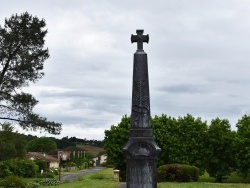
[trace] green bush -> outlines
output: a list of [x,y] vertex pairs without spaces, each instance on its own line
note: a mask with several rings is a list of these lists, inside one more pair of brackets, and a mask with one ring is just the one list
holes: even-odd
[[89,163],[85,161],[84,163],[83,161],[83,164],[81,166],[82,169],[87,169],[89,167]]
[[0,187],[3,187],[4,185],[4,179],[0,179]]
[[71,167],[75,167],[76,165],[76,163],[72,162],[70,162],[69,165]]
[[41,180],[40,185],[47,186],[54,186],[59,185],[59,182],[57,180],[53,179],[46,179],[42,181]]
[[46,171],[47,171],[47,164],[45,160],[36,160],[35,162],[38,167],[39,167],[38,171],[41,172],[41,170]]
[[108,164],[110,165],[105,166],[108,168],[113,168],[115,166]]
[[166,164],[168,165],[163,165],[159,167],[158,168],[158,180],[159,182],[170,181],[185,182],[198,181],[199,177],[199,169],[196,167],[188,165],[178,164]]
[[18,173],[16,174],[15,175],[28,178],[32,178],[36,176],[37,173],[39,168],[38,167],[35,163],[34,161],[30,160],[17,160],[15,161],[17,169],[16,172]]
[[46,172],[42,174],[39,174],[38,173],[37,178],[54,178],[54,174],[51,172]]
[[16,159],[12,160],[8,160],[0,162],[0,170],[1,168],[0,174],[0,178],[5,178],[9,176],[13,176],[26,177],[30,178],[35,177],[38,169],[38,167],[33,161],[29,160],[23,160]]
[[59,175],[59,171],[55,169],[53,171],[54,175]]
[[0,162],[0,170],[1,168],[0,173],[0,178],[4,178],[10,176],[14,174],[10,169],[10,165],[8,161],[4,161]]
[[10,176],[6,178],[5,178],[4,182],[4,186],[2,187],[7,188],[26,188],[27,184],[24,180],[18,177],[14,176]]
[[39,183],[35,182],[30,182],[28,183],[26,188],[37,188],[41,185]]
[[101,163],[102,168],[103,167],[106,167],[107,166],[107,162],[105,162]]

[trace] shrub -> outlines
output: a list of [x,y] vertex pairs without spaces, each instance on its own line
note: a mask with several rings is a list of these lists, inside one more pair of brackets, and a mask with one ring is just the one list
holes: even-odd
[[38,167],[33,161],[29,160],[20,160],[17,159],[13,160],[8,160],[1,162],[0,163],[0,170],[1,168],[0,174],[0,178],[4,178],[12,175],[17,176],[24,177],[28,177],[30,178],[35,177],[38,169]]
[[35,162],[38,167],[39,167],[38,171],[41,172],[41,170],[46,171],[47,171],[47,164],[45,160],[36,160]]
[[4,185],[4,179],[0,179],[0,187],[3,187]]
[[105,162],[101,163],[102,168],[103,167],[106,167],[107,166],[107,162]]
[[76,165],[76,163],[72,162],[70,162],[69,165],[71,167],[75,167]]
[[194,181],[198,181],[199,175],[199,169],[196,167],[188,165],[178,164],[166,164],[168,165],[163,165],[159,167],[158,168],[158,181],[161,182],[168,181],[187,182]]
[[30,182],[28,183],[26,188],[37,188],[41,185],[39,183],[35,182]]
[[30,160],[15,160],[14,163],[15,163],[17,168],[16,173],[15,175],[23,177],[32,178],[36,176],[38,170],[38,166],[36,165],[34,161]]
[[54,174],[50,172],[45,172],[47,173],[39,174],[38,173],[37,178],[54,178]]
[[0,173],[0,178],[3,178],[13,175],[13,173],[10,169],[10,165],[8,161],[4,161],[0,162],[0,170],[1,168]]
[[82,168],[83,169],[87,169],[89,167],[89,163],[85,161],[84,163],[83,161]]
[[53,179],[46,179],[42,181],[41,180],[40,185],[47,186],[54,186],[59,185],[59,182],[57,180]]
[[59,171],[56,169],[53,171],[54,175],[59,175]]
[[4,188],[26,188],[27,184],[24,180],[18,177],[14,176],[10,176],[6,178],[5,177],[4,184]]

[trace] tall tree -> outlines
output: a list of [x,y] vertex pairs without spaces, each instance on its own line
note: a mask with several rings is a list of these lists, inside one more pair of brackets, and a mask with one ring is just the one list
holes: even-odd
[[231,127],[228,120],[226,119],[222,119],[216,118],[211,121],[211,125],[209,126],[207,140],[205,145],[204,145],[208,153],[206,157],[206,169],[210,176],[216,178],[217,183],[218,182],[222,182],[222,180],[227,178],[230,174],[231,173],[231,169],[235,167],[235,160],[233,152],[233,145],[235,137],[235,132],[231,132]]
[[204,157],[206,153],[204,146],[204,142],[206,138],[207,124],[200,119],[202,118],[194,118],[192,115],[188,114],[186,116],[175,119],[164,114],[161,116],[155,116],[152,120],[152,126],[154,130],[154,135],[156,143],[162,148],[162,152],[158,159],[158,165],[168,164],[173,163],[177,163],[193,165],[200,169],[200,173],[204,173]]
[[131,124],[131,118],[126,116],[124,116],[121,121],[117,126],[112,125],[110,129],[111,130],[105,130],[104,147],[105,150],[107,155],[107,163],[109,164],[113,164],[115,168],[120,170],[120,177],[124,180],[125,180],[126,170],[126,162],[125,157],[122,150],[125,146],[129,138],[129,132]]
[[240,172],[242,173],[243,177],[247,177],[250,173],[250,115],[245,115],[240,119],[239,119],[236,125],[237,129],[238,128],[237,132],[236,147],[238,151],[236,153],[236,159],[239,171]]
[[177,121],[178,123],[179,130],[178,135],[179,141],[182,145],[179,145],[179,150],[183,152],[182,153],[181,157],[184,163],[186,161],[187,164],[195,166],[199,168],[200,174],[202,174],[205,172],[204,163],[205,163],[204,159],[207,154],[207,151],[205,147],[204,149],[204,144],[206,140],[208,127],[206,122],[207,121],[203,122],[200,117],[196,118],[189,114],[187,114],[187,115],[183,117],[179,117]]
[[161,154],[158,158],[158,165],[168,164],[170,163],[177,162],[179,158],[180,155],[181,157],[181,151],[179,151],[179,145],[181,144],[179,141],[177,133],[176,135],[177,130],[179,132],[176,119],[171,117],[164,114],[161,115],[163,116],[156,116],[151,120],[151,124],[153,128],[154,132],[154,137],[155,141],[162,150]]
[[21,90],[24,86],[28,86],[30,82],[34,82],[43,77],[44,73],[42,71],[44,62],[49,56],[48,48],[44,48],[45,39],[44,38],[47,33],[45,20],[40,20],[26,12],[20,15],[12,15],[9,19],[5,19],[5,23],[3,27],[0,24],[0,119],[19,122],[20,126],[25,129],[31,129],[36,130],[37,128],[45,130],[53,134],[59,134],[61,130],[61,124],[50,121],[43,117],[41,117],[33,112],[33,108],[38,102],[31,94],[25,93]]
[[8,124],[2,124],[2,131],[0,131],[0,160],[4,160],[18,158],[24,158],[26,153],[26,143],[24,135],[18,134],[17,132],[13,132],[14,128],[10,124],[6,123]]
[[46,137],[39,137],[41,138],[37,138],[32,140],[28,142],[27,147],[27,151],[34,152],[48,152],[56,149],[57,147],[56,143],[50,138]]

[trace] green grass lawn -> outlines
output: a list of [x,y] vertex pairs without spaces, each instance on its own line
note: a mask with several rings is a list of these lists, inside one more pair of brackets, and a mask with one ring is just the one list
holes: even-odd
[[[226,181],[225,179],[225,183],[213,183],[214,179],[209,177],[208,174],[201,176],[199,182],[181,183],[172,182],[164,183],[158,183],[158,188],[250,188],[250,177],[246,179],[239,177],[236,173],[232,173],[232,174]],[[103,170],[96,173],[92,174],[82,177],[77,180],[73,182],[65,182],[61,183],[57,186],[39,186],[42,188],[118,188],[120,183],[116,181],[113,180],[113,170],[112,168],[108,168]],[[33,179],[29,179],[30,182]]]
[[206,173],[202,176],[199,178],[199,182],[181,183],[158,183],[158,188],[250,188],[250,177],[249,177],[245,179],[239,176],[238,176],[236,172],[235,172],[231,174],[231,176],[222,183],[214,183],[216,179],[209,177],[210,176]]
[[158,183],[158,188],[249,188],[250,186],[250,184],[239,184],[221,183],[222,184],[215,183],[197,182],[193,183]]
[[[200,182],[182,183],[170,182],[172,183],[158,183],[158,188],[250,188],[250,184],[246,184],[246,183],[250,183],[250,177],[246,179],[239,177],[236,173],[232,173],[228,180],[224,181],[228,183],[213,183],[214,179],[209,177],[208,174],[206,174],[200,177]],[[78,188],[118,188],[119,186],[119,182],[114,181],[113,178],[113,170],[112,168],[108,168],[93,174],[89,175],[78,179],[77,181],[73,182],[68,182],[62,183],[58,186],[48,186],[42,188],[45,188]],[[243,183],[237,183],[240,182],[245,182],[245,184]]]
[[[244,178],[236,174],[238,173],[235,172],[231,173],[231,174],[228,179],[224,180],[223,183],[250,183],[250,175],[249,177],[244,179]],[[206,182],[215,183],[215,179],[210,177],[209,177],[208,173],[203,174],[205,175],[199,177],[199,182]]]
[[41,188],[116,188],[118,187],[120,183],[116,181],[113,180],[113,170],[112,168],[108,168],[93,174],[92,174],[82,177],[77,180],[73,182],[66,182],[62,183],[58,186],[44,186]]

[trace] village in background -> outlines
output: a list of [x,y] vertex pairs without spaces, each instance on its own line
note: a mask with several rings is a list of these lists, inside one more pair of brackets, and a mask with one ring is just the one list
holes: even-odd
[[77,169],[85,169],[90,167],[97,166],[105,165],[106,161],[106,156],[103,147],[103,141],[82,139],[74,137],[63,137],[62,139],[58,139],[53,137],[39,137],[31,135],[26,135],[11,131],[11,126],[6,126],[0,133],[0,139],[2,144],[8,143],[8,147],[0,147],[1,152],[0,159],[3,160],[14,158],[18,158],[29,159],[35,162],[39,167],[41,175],[46,169],[57,170],[61,167],[66,171],[71,171]]

